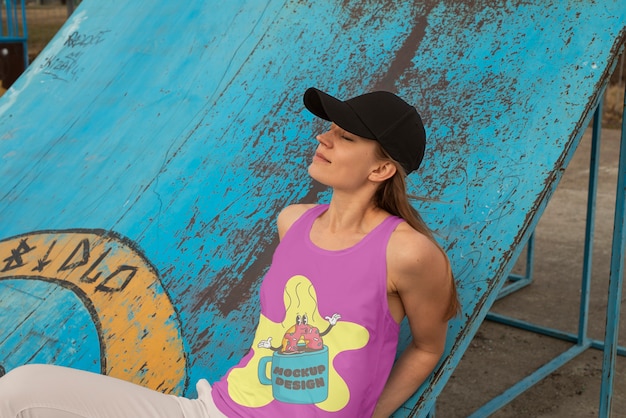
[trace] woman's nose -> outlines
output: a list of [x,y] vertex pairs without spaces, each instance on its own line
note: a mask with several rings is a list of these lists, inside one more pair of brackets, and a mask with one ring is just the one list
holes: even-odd
[[316,138],[321,144],[328,148],[332,146],[332,142],[331,138],[330,131],[325,132],[317,135]]

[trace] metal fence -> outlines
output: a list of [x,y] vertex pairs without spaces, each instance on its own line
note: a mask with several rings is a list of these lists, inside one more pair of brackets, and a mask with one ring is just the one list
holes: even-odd
[[0,77],[3,88],[7,89],[41,51],[58,31],[77,6],[81,0],[0,0]]
[[0,72],[1,86],[7,89],[24,70],[28,64],[27,43],[27,23],[24,0],[5,0],[0,2]]
[[17,39],[26,37],[26,17],[24,7],[24,2],[19,0],[6,0],[2,1],[0,0],[0,39],[6,38],[7,39]]
[[28,29],[28,41],[29,61],[33,60],[58,31],[80,2],[80,0],[27,0],[25,6]]

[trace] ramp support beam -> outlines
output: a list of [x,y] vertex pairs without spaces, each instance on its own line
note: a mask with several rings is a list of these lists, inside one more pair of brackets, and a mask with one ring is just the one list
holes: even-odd
[[[588,194],[586,228],[578,330],[576,335],[533,324],[503,315],[490,312],[486,318],[496,322],[574,343],[576,344],[475,411],[471,416],[475,418],[489,416],[504,406],[544,378],[590,348],[604,350],[600,399],[599,417],[610,417],[616,355],[626,356],[626,348],[618,346],[618,335],[621,293],[623,283],[626,237],[626,117],[622,116],[620,154],[617,183],[614,225],[605,335],[605,341],[592,340],[587,337],[590,287],[597,184],[602,113],[602,100],[595,110],[593,126]],[[533,233],[527,245],[526,273],[522,276],[509,276],[510,285],[503,287],[498,297],[500,298],[532,282]],[[623,112],[626,113],[626,93]]]
[[622,120],[622,127],[620,149],[620,154],[616,195],[616,201],[610,276],[604,349],[600,407],[600,417],[609,416],[611,412],[614,373],[616,358],[618,351],[618,331],[622,290],[624,273],[624,251],[626,244],[625,211],[626,187],[626,92],[625,90]]

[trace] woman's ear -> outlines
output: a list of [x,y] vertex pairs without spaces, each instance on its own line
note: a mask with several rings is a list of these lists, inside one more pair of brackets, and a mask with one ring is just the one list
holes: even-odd
[[392,177],[396,173],[397,169],[395,165],[390,161],[383,161],[369,174],[369,180],[375,182],[382,182]]

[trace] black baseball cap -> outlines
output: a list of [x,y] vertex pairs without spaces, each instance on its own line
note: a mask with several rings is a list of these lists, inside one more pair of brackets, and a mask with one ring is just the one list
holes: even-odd
[[315,88],[308,88],[304,95],[304,105],[313,114],[325,120],[333,122],[344,130],[362,137],[378,141],[384,150],[395,160],[402,165],[407,174],[415,170],[419,167],[424,155],[425,147],[425,130],[420,116],[415,108],[393,93],[385,91],[376,91],[368,93],[343,101],[336,98]]

